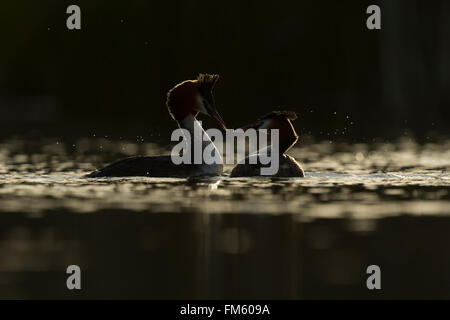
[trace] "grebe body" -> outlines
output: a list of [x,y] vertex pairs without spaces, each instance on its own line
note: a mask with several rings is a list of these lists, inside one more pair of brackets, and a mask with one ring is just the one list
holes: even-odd
[[[187,130],[193,137],[195,129],[202,132],[201,141],[197,141],[202,145],[203,150],[207,147],[211,147],[217,152],[217,148],[201,126],[200,122],[196,118],[199,113],[205,114],[214,118],[223,129],[227,129],[217,110],[216,111],[212,90],[219,77],[218,75],[200,74],[196,80],[187,80],[177,85],[168,92],[166,104],[169,112],[173,119],[177,122],[179,127]],[[101,169],[96,170],[86,175],[87,178],[110,177],[142,176],[153,177],[189,177],[207,175],[220,175],[223,171],[223,164],[174,164],[170,155],[166,156],[135,156],[119,160]]]

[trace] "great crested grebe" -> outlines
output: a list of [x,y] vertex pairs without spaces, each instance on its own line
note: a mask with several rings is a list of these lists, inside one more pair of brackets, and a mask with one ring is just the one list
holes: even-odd
[[[279,171],[271,177],[304,177],[304,171],[298,162],[292,157],[285,154],[298,140],[298,136],[291,122],[297,118],[296,112],[291,111],[273,111],[259,119],[253,124],[242,128],[244,131],[250,128],[259,129],[279,129]],[[238,177],[261,176],[261,167],[265,166],[258,162],[254,164],[250,164],[249,161],[250,157],[257,157],[257,155],[251,155],[236,165],[231,172],[230,177]]]
[[[212,90],[220,75],[200,74],[196,80],[187,80],[178,84],[168,92],[166,103],[169,112],[180,128],[186,129],[190,132],[192,137],[194,137],[194,130],[201,130],[204,138],[200,137],[201,143],[203,149],[210,145],[218,152],[210,138],[202,128],[200,123],[195,119],[199,112],[210,116],[216,120],[223,129],[226,129],[224,122],[216,110]],[[223,171],[223,164],[173,164],[170,154],[169,156],[136,156],[123,159],[115,162],[103,168],[86,175],[87,178],[106,177],[142,176],[155,177],[188,177],[206,175],[220,175]]]

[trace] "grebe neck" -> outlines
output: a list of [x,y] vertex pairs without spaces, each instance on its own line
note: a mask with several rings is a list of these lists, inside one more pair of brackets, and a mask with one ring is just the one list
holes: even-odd
[[[220,159],[222,159],[220,154],[216,146],[213,142],[209,136],[202,127],[201,123],[191,114],[190,114],[178,123],[180,128],[188,130],[190,134],[190,139],[185,137],[185,142],[192,144],[187,147],[191,150],[191,154],[194,156],[195,152],[199,152],[201,149],[201,155],[203,155],[203,151],[208,147],[214,151]],[[195,163],[199,163],[196,160]]]
[[298,136],[291,122],[288,120],[280,129],[279,146],[279,150],[280,154],[284,154],[285,153],[294,146],[298,139]]

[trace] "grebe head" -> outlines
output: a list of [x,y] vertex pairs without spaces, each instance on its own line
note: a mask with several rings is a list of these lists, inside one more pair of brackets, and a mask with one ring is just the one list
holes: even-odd
[[255,123],[249,125],[241,128],[245,131],[246,130],[252,128],[257,130],[260,129],[266,129],[269,134],[271,129],[279,129],[279,135],[280,151],[283,153],[290,149],[298,140],[298,136],[291,122],[297,119],[297,114],[292,111],[273,111],[258,119]]
[[222,128],[227,129],[224,122],[216,109],[212,91],[214,86],[219,78],[220,75],[200,74],[196,80],[187,80],[177,85],[168,92],[166,104],[173,119],[179,122],[191,113],[195,118],[200,113],[208,115],[215,119]]

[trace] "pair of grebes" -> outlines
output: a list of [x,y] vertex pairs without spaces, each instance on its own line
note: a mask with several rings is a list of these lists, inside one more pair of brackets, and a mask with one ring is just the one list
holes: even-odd
[[[194,137],[194,129],[203,132],[202,144],[203,148],[214,143],[201,126],[200,122],[196,119],[199,113],[205,114],[215,119],[222,129],[226,129],[225,124],[216,109],[212,90],[220,76],[201,73],[196,80],[187,80],[178,84],[168,92],[166,104],[169,112],[180,128],[188,130]],[[221,175],[223,171],[223,165],[219,163],[209,164],[174,164],[170,155],[165,156],[135,156],[119,160],[101,169],[96,170],[85,176],[89,178],[104,177],[117,177],[136,176],[159,177],[191,177],[209,175]],[[273,111],[260,118],[253,124],[240,128],[245,131],[250,128],[271,130],[272,129],[279,129],[279,169],[272,177],[304,177],[304,171],[297,161],[292,157],[285,154],[298,140],[298,136],[291,122],[298,117],[294,111]],[[256,164],[250,163],[249,158],[256,155],[251,155],[233,167],[230,177],[241,177],[260,176],[262,163],[258,162]]]

